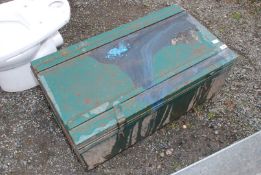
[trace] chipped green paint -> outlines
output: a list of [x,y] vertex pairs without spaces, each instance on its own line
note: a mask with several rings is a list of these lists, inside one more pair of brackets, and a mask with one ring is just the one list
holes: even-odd
[[237,56],[205,28],[179,6],[174,5],[148,15],[142,18],[86,40],[43,58],[32,62],[32,67],[48,99],[56,114],[57,121],[61,126],[80,160],[86,164],[88,169],[91,169],[156,131],[168,123],[176,119],[194,106],[211,98],[220,88],[230,67]]
[[[130,45],[130,52],[134,53],[133,55],[129,53],[122,57],[120,61],[127,61],[118,66],[117,61],[105,62],[107,57],[107,52],[99,48],[91,52],[88,52],[73,59],[68,60],[64,63],[39,72],[39,79],[48,79],[48,87],[56,91],[56,95],[55,103],[61,114],[59,114],[67,128],[71,129],[93,118],[103,112],[112,108],[115,100],[121,103],[157,84],[203,60],[218,53],[221,50],[206,37],[210,36],[209,32],[203,33],[197,30],[193,23],[190,24],[191,17],[184,13],[180,14],[181,19],[176,22],[187,20],[189,25],[185,25],[180,23],[170,25],[168,23],[170,19],[163,21],[161,25],[169,25],[169,30],[172,31],[179,25],[184,25],[187,29],[175,36],[175,32],[171,33],[167,30],[160,31],[156,26],[150,28],[148,33],[152,33],[154,38],[150,39],[151,35],[147,34],[142,35],[149,39],[143,39],[149,41],[141,48],[140,53],[144,59],[139,68],[141,78],[135,75],[136,71],[133,67],[135,62],[140,60],[131,61],[135,56],[136,51],[131,47],[137,47],[133,41],[127,37],[115,41],[117,46],[122,40]],[[162,35],[166,35],[166,39],[162,40],[163,47],[156,50],[158,40],[152,41]],[[86,93],[86,86],[79,86],[77,81],[81,81],[81,84],[88,85],[88,90]],[[115,44],[110,44],[102,47],[108,47]],[[72,70],[71,67],[77,67],[77,70]],[[127,66],[131,67],[126,70],[122,71]],[[66,79],[61,79],[62,76],[66,76]],[[98,113],[93,111],[100,109]],[[168,59],[173,57],[179,59]],[[158,31],[158,35],[153,34]],[[139,52],[140,47],[136,48]],[[101,62],[100,58],[104,58]],[[111,47],[106,50],[111,50]],[[98,92],[96,87],[99,87]],[[138,33],[137,36],[142,34]]]
[[[95,60],[88,57],[79,59],[82,61],[75,61],[68,66],[58,66],[48,69],[48,71],[40,72],[39,74],[39,78],[43,85],[51,89],[56,88],[55,92],[47,91],[55,94],[55,99],[52,99],[55,105],[58,112],[67,128],[70,129],[105,111],[112,106],[111,98],[117,98],[123,94],[125,94],[134,89],[134,87],[129,78],[126,74],[119,70],[119,68],[113,65],[109,65],[101,64]],[[82,83],[88,86],[78,86],[78,80]],[[75,70],[71,70],[71,66],[78,68]],[[67,77],[65,79],[61,79],[62,75]],[[117,85],[117,91],[115,91],[114,85]],[[111,74],[115,78],[110,78]],[[98,91],[97,87],[101,87]],[[110,79],[109,84],[108,82],[109,78]]]
[[101,34],[85,40],[79,43],[73,45],[67,48],[52,54],[52,56],[47,56],[42,59],[39,59],[32,62],[32,66],[34,67],[35,71],[39,72],[43,70],[63,62],[67,60],[75,57],[78,56],[98,47],[111,42],[117,39],[130,34],[134,32],[143,28],[151,25],[183,11],[184,11],[182,8],[176,5],[173,5],[156,12],[153,12],[146,16],[134,21],[107,32]]

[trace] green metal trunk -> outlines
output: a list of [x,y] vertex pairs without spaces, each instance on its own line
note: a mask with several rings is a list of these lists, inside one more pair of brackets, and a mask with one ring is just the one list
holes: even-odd
[[143,139],[168,123],[176,119],[188,111],[195,105],[209,99],[219,90],[223,83],[227,73],[236,57],[236,55],[183,9],[177,5],[173,5],[150,14],[142,18],[76,44],[51,55],[32,62],[32,68],[40,83],[50,104],[55,112],[57,121],[61,126],[73,149],[81,161],[86,165],[87,169],[91,169],[114,156],[138,141]]

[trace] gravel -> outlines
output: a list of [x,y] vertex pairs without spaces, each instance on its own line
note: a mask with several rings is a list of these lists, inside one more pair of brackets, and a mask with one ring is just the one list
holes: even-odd
[[39,87],[19,93],[7,93],[0,90],[0,174],[97,174],[168,174],[178,170],[219,150],[231,144],[236,141],[246,137],[261,129],[261,50],[261,4],[260,0],[253,1],[245,0],[196,0],[192,1],[178,0],[91,0],[87,1],[81,0],[76,1],[70,0],[72,15],[70,23],[61,30],[65,40],[64,47],[89,37],[113,28],[142,16],[154,10],[176,3],[181,5],[206,26],[225,43],[239,54],[239,58],[233,67],[226,81],[225,85],[216,97],[211,101],[195,108],[181,118],[142,141],[93,170],[86,172],[83,168],[70,148],[61,130],[55,122],[53,113]]

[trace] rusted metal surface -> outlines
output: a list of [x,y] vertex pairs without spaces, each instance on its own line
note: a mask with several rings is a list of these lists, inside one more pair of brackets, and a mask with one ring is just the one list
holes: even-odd
[[[69,47],[59,52],[52,54],[52,57],[47,56],[42,59],[35,60],[32,64],[36,72],[39,72],[61,63],[68,60],[85,53],[96,48],[113,41],[124,36],[131,34],[131,33],[144,28],[167,18],[174,15],[184,11],[182,8],[176,5],[174,5],[160,10],[160,14],[159,12],[152,12],[151,14],[139,19],[124,25],[112,30],[96,36],[88,39],[76,44],[72,45]],[[63,56],[62,52],[64,52],[65,50],[68,54],[65,56]]]
[[[183,94],[177,97],[169,103],[162,106],[156,110],[152,110],[148,111],[144,114],[138,119],[130,123],[125,125],[123,131],[116,133],[113,135],[107,135],[106,138],[96,140],[93,145],[84,147],[78,151],[80,151],[85,162],[87,162],[88,169],[91,169],[105,161],[111,158],[130,146],[150,135],[156,131],[156,130],[173,121],[188,111],[194,106],[199,104],[207,99],[207,96],[212,96],[213,91],[209,91],[211,83],[218,83],[217,81],[221,78],[223,78],[223,74],[218,74],[220,75],[216,75],[215,79],[210,79],[203,82],[198,86]],[[96,145],[95,143],[100,143]]]
[[[130,25],[122,26],[111,31],[79,43],[70,48],[59,52],[61,59],[57,61],[57,53],[36,61],[32,63],[32,67],[48,99],[56,114],[57,119],[80,160],[86,164],[87,169],[91,169],[156,131],[160,128],[184,114],[194,106],[211,98],[222,86],[226,75],[236,55],[191,16],[177,6],[172,6],[151,14],[134,22]],[[103,43],[92,45],[91,41],[99,41],[104,39]]]
[[[102,155],[96,154],[92,156],[92,161],[88,164],[88,168],[92,168],[104,161],[98,162],[101,160],[106,160],[139,141],[156,131],[156,130],[173,121],[188,111],[193,107],[211,98],[220,88],[223,84],[224,79],[230,67],[227,67],[218,71],[210,76],[206,76],[198,80],[195,74],[196,83],[193,80],[189,81],[189,77],[195,69],[198,69],[199,74],[203,73],[202,68],[212,64],[217,61],[221,61],[223,58],[224,52],[198,65],[194,69],[189,69],[183,72],[179,75],[168,80],[157,87],[151,89],[128,101],[129,104],[122,104],[123,111],[123,115],[127,115],[128,110],[134,112],[137,106],[132,105],[136,102],[142,100],[147,102],[147,104],[153,104],[147,111],[142,112],[133,119],[125,123],[123,133],[116,130],[111,133],[104,131],[104,135],[96,136],[94,140],[89,140],[86,142],[79,144],[78,148],[86,162],[88,162],[89,156],[95,149],[96,151],[106,147]],[[88,126],[83,125],[72,130],[71,135],[82,133],[81,136],[84,136],[84,133],[88,133]],[[157,94],[161,96],[166,97],[168,93],[171,97],[163,99],[163,106],[158,100],[155,105],[155,99],[151,98],[153,95],[157,96]],[[185,77],[189,82],[187,88],[183,88],[182,85],[184,81]],[[94,121],[87,124],[91,125],[97,121]],[[212,88],[214,84],[218,88]],[[100,119],[98,116],[97,120],[102,119],[102,115]],[[87,135],[95,135],[95,133],[91,134]],[[99,145],[95,145],[98,141]],[[146,108],[145,106],[140,108]],[[110,141],[107,141],[108,137]],[[167,88],[168,86],[172,88]]]

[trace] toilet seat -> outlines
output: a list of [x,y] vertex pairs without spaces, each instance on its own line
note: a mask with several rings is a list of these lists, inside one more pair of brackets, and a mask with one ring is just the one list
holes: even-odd
[[[29,61],[29,59],[35,55],[29,55],[35,53],[35,50],[39,49],[41,43],[45,40],[57,34],[57,30],[63,26],[69,21],[70,15],[70,9],[69,4],[67,0],[16,0],[6,3],[0,5],[0,69],[6,69],[10,68],[10,62],[13,68],[15,66],[21,65]],[[29,54],[26,60],[23,59],[26,57],[19,57],[20,54]]]

